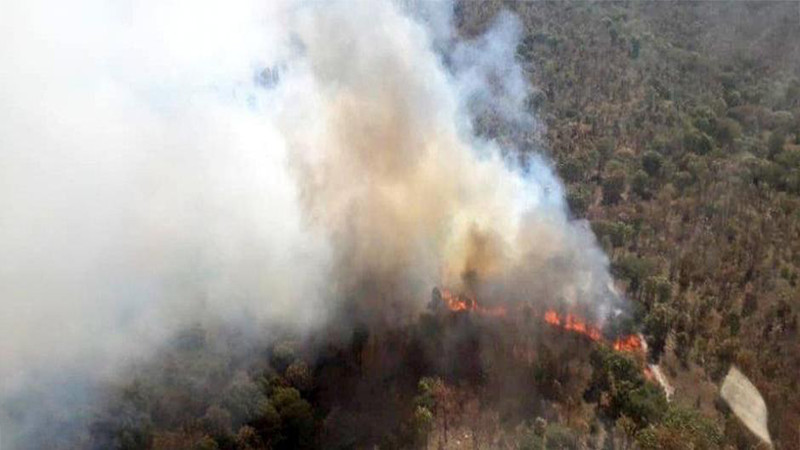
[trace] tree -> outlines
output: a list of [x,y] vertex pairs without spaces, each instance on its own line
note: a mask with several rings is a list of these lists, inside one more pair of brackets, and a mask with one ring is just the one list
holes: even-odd
[[418,405],[415,410],[413,418],[413,423],[412,428],[414,435],[413,440],[416,446],[423,447],[421,446],[427,447],[428,438],[433,429],[434,421],[433,413],[425,406]]
[[453,412],[455,410],[453,390],[444,383],[440,378],[424,377],[418,382],[418,390],[419,394],[416,399],[417,405],[425,407],[441,420],[442,424],[442,432],[443,444],[446,445],[448,440],[448,433]]
[[220,447],[215,440],[210,436],[198,431],[190,431],[182,430],[177,432],[160,432],[155,435],[151,449],[157,450],[216,450]]
[[652,307],[645,318],[644,327],[644,331],[651,351],[655,358],[663,351],[668,333],[671,329],[672,313],[667,304],[659,303]]
[[713,148],[713,141],[707,134],[694,128],[690,128],[684,131],[684,137],[683,142],[685,147],[690,151],[700,155],[705,155],[711,152]]
[[634,193],[644,200],[648,200],[652,198],[652,182],[650,178],[646,172],[639,169],[632,178],[631,183],[631,188]]
[[659,420],[666,409],[666,398],[659,387],[645,381],[642,373],[643,369],[641,363],[628,354],[613,351],[604,345],[593,350],[590,359],[593,369],[593,373],[588,388],[584,394],[584,399],[590,402],[595,402],[602,413],[609,418],[615,420],[623,415],[628,417],[635,422],[638,427],[642,428]]
[[631,40],[631,46],[629,54],[632,59],[638,59],[640,53],[641,45],[641,40],[637,37],[632,37]]
[[280,435],[275,447],[288,449],[305,448],[312,448],[315,441],[315,425],[312,407],[306,400],[302,399],[298,390],[290,387],[276,387],[270,399],[280,417],[281,423]]
[[621,257],[612,264],[612,270],[618,277],[629,280],[629,291],[633,293],[638,293],[643,281],[653,272],[654,266],[652,262],[646,259],[638,257],[634,255],[626,255]]
[[664,159],[662,155],[655,151],[649,150],[642,155],[642,167],[649,176],[654,177],[661,175],[664,163]]
[[620,169],[621,170],[615,170],[605,177],[602,184],[603,200],[603,204],[610,205],[616,204],[620,200],[625,189],[626,176],[624,171]]
[[598,155],[597,161],[598,163],[598,172],[602,172],[604,168],[606,163],[614,152],[616,145],[614,138],[606,137],[599,140],[596,145],[595,149]]
[[714,121],[714,134],[720,144],[725,145],[731,145],[735,139],[738,139],[742,133],[741,127],[737,121],[729,118],[716,118]]
[[767,146],[768,148],[768,154],[770,159],[773,159],[779,154],[783,151],[784,145],[786,138],[786,134],[781,130],[774,130],[770,135]]
[[270,363],[278,372],[282,373],[296,358],[294,348],[290,342],[284,341],[276,344],[273,348],[270,357]]
[[237,373],[223,393],[223,404],[230,413],[232,422],[236,427],[251,420],[257,416],[260,402],[266,398],[256,383],[251,380],[247,373],[242,371]]
[[238,449],[245,450],[255,450],[265,447],[257,432],[252,426],[241,426],[236,435],[235,442]]
[[225,409],[217,405],[212,405],[206,412],[202,420],[204,429],[214,437],[220,439],[227,439],[232,433],[232,423],[231,414]]
[[667,303],[670,301],[672,294],[672,285],[667,278],[660,276],[651,276],[646,279],[644,283],[643,294],[643,299],[648,306],[651,306],[655,303]]
[[585,217],[592,200],[592,191],[585,186],[581,185],[573,185],[568,188],[566,201],[573,214],[577,217]]
[[296,361],[289,365],[289,366],[286,370],[285,376],[288,382],[294,387],[301,391],[306,391],[312,387],[312,377],[307,365],[302,361]]
[[672,405],[668,410],[663,420],[655,426],[641,430],[637,435],[637,441],[643,450],[654,450],[658,449],[671,450],[681,450],[689,448],[699,450],[703,450],[720,448],[722,441],[720,429],[713,421],[694,410]]

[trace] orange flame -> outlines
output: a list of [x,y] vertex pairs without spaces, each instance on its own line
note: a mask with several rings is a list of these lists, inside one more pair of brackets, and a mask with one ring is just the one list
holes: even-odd
[[507,312],[506,308],[502,306],[490,307],[485,307],[478,304],[478,302],[466,296],[455,294],[445,289],[440,289],[441,297],[448,309],[455,312],[462,311],[473,311],[482,314],[495,317],[505,316]]
[[[572,313],[567,313],[563,318],[553,309],[545,311],[543,319],[547,324],[586,336],[595,342],[603,342],[602,332],[599,328],[588,323],[581,317]],[[486,307],[482,306],[476,301],[468,296],[454,293],[446,289],[440,289],[441,297],[448,310],[455,312],[470,311],[484,315],[496,317],[503,317],[507,315],[507,310],[504,306]],[[613,350],[620,351],[642,353],[645,349],[643,341],[639,335],[634,334],[617,338],[612,344]]]
[[633,335],[623,336],[618,338],[614,341],[613,346],[614,350],[620,351],[633,352],[642,352],[644,349],[644,345],[641,339],[638,335],[634,334]]
[[580,318],[569,313],[566,317],[564,328],[584,335],[595,341],[599,341],[601,338],[601,333],[599,329],[588,324]]
[[602,337],[601,331],[597,327],[587,324],[585,320],[573,314],[569,313],[562,319],[556,311],[552,310],[546,310],[544,317],[545,322],[551,325],[561,327],[566,330],[575,332],[586,336],[595,341],[600,341]]
[[[601,330],[594,326],[589,324],[583,319],[569,312],[563,320],[555,310],[547,310],[544,315],[545,322],[551,325],[555,326],[584,335],[595,341],[603,341]],[[643,353],[645,350],[645,345],[640,335],[634,334],[618,337],[612,344],[613,350],[637,353]]]

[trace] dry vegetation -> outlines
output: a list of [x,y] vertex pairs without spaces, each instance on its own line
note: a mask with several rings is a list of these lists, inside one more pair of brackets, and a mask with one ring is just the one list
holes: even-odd
[[[216,449],[295,448],[749,448],[757,443],[717,398],[716,386],[732,364],[738,366],[762,392],[770,412],[769,428],[777,449],[800,448],[800,350],[798,330],[800,258],[800,15],[798,3],[592,3],[465,1],[456,6],[457,25],[465,38],[481,32],[502,7],[516,12],[526,31],[517,53],[537,91],[529,100],[530,109],[546,124],[545,144],[568,190],[573,215],[587,219],[611,259],[614,274],[635,306],[634,321],[624,326],[641,329],[650,344],[650,360],[660,360],[678,391],[669,407],[660,389],[643,375],[643,359],[546,326],[533,315],[502,319],[431,309],[412,323],[380,332],[359,327],[343,337],[281,337],[276,344],[255,345],[235,333],[191,329],[154,363],[134,371],[128,384],[111,389],[103,410],[94,414],[84,446],[102,448]],[[530,147],[537,146],[533,136],[508,135],[489,116],[475,124],[483,133]]]

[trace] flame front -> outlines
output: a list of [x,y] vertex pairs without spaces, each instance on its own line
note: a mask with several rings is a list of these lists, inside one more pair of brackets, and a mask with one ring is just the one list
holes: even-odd
[[[557,312],[553,310],[547,310],[544,315],[545,322],[551,325],[555,326],[584,335],[595,341],[603,341],[602,334],[600,329],[588,323],[580,317],[569,312],[562,321]],[[630,334],[632,335],[621,336],[614,340],[612,346],[614,350],[635,353],[643,353],[646,349],[645,344],[641,336],[637,334]]]
[[595,341],[599,341],[603,338],[600,329],[589,324],[579,316],[569,313],[562,319],[556,311],[552,310],[547,310],[544,315],[544,319],[546,323],[555,326],[584,335]]
[[618,351],[636,352],[640,352],[644,350],[644,344],[640,336],[635,334],[631,334],[633,335],[623,336],[616,339],[613,344],[613,348]]
[[[553,326],[585,336],[596,342],[604,342],[601,330],[597,327],[588,323],[584,318],[572,313],[568,313],[562,317],[554,310],[550,309],[544,312],[543,320]],[[502,306],[488,307],[481,306],[477,301],[465,295],[456,294],[446,289],[441,289],[441,298],[448,309],[453,312],[470,311],[489,316],[498,317],[504,317],[508,314],[506,308]],[[634,334],[618,337],[612,344],[613,350],[636,353],[643,353],[646,347],[640,335]]]

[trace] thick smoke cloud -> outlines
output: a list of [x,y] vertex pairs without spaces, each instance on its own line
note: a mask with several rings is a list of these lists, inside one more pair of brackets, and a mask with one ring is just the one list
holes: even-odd
[[[307,331],[333,320],[369,320],[379,324],[406,319],[424,306],[434,285],[464,290],[496,302],[541,301],[583,303],[600,311],[609,307],[607,262],[585,226],[568,220],[561,186],[544,160],[529,151],[536,144],[515,139],[500,141],[484,131],[487,122],[531,137],[539,125],[524,109],[530,88],[513,56],[521,31],[513,17],[502,14],[484,36],[465,42],[457,39],[450,25],[449,5],[381,2],[228,2],[198,1],[110,2],[83,0],[68,4],[46,1],[7,2],[0,18],[0,106],[0,327],[5,333],[0,345],[0,399],[28,389],[37,377],[60,372],[95,379],[112,378],[125,362],[145,355],[188,324],[248,319]],[[12,418],[0,411],[0,440],[15,434]]]
[[[519,148],[509,148],[486,136],[476,137],[475,121],[488,119],[512,131],[538,126],[524,108],[530,89],[514,57],[521,30],[512,16],[502,14],[485,35],[469,42],[457,42],[449,27],[431,32],[427,26],[441,21],[442,13],[434,14],[435,19],[421,22],[400,13],[392,3],[379,3],[356,9],[345,2],[304,10],[294,24],[294,36],[301,46],[300,63],[286,70],[294,85],[285,92],[293,106],[292,121],[282,121],[301,190],[303,207],[333,243],[334,273],[339,295],[354,296],[382,315],[395,310],[392,305],[420,305],[433,285],[442,284],[477,293],[491,287],[495,301],[526,300],[536,296],[591,303],[609,292],[605,257],[597,251],[590,233],[567,218],[561,187],[547,165],[534,154],[521,154]],[[372,20],[381,27],[364,26]]]

